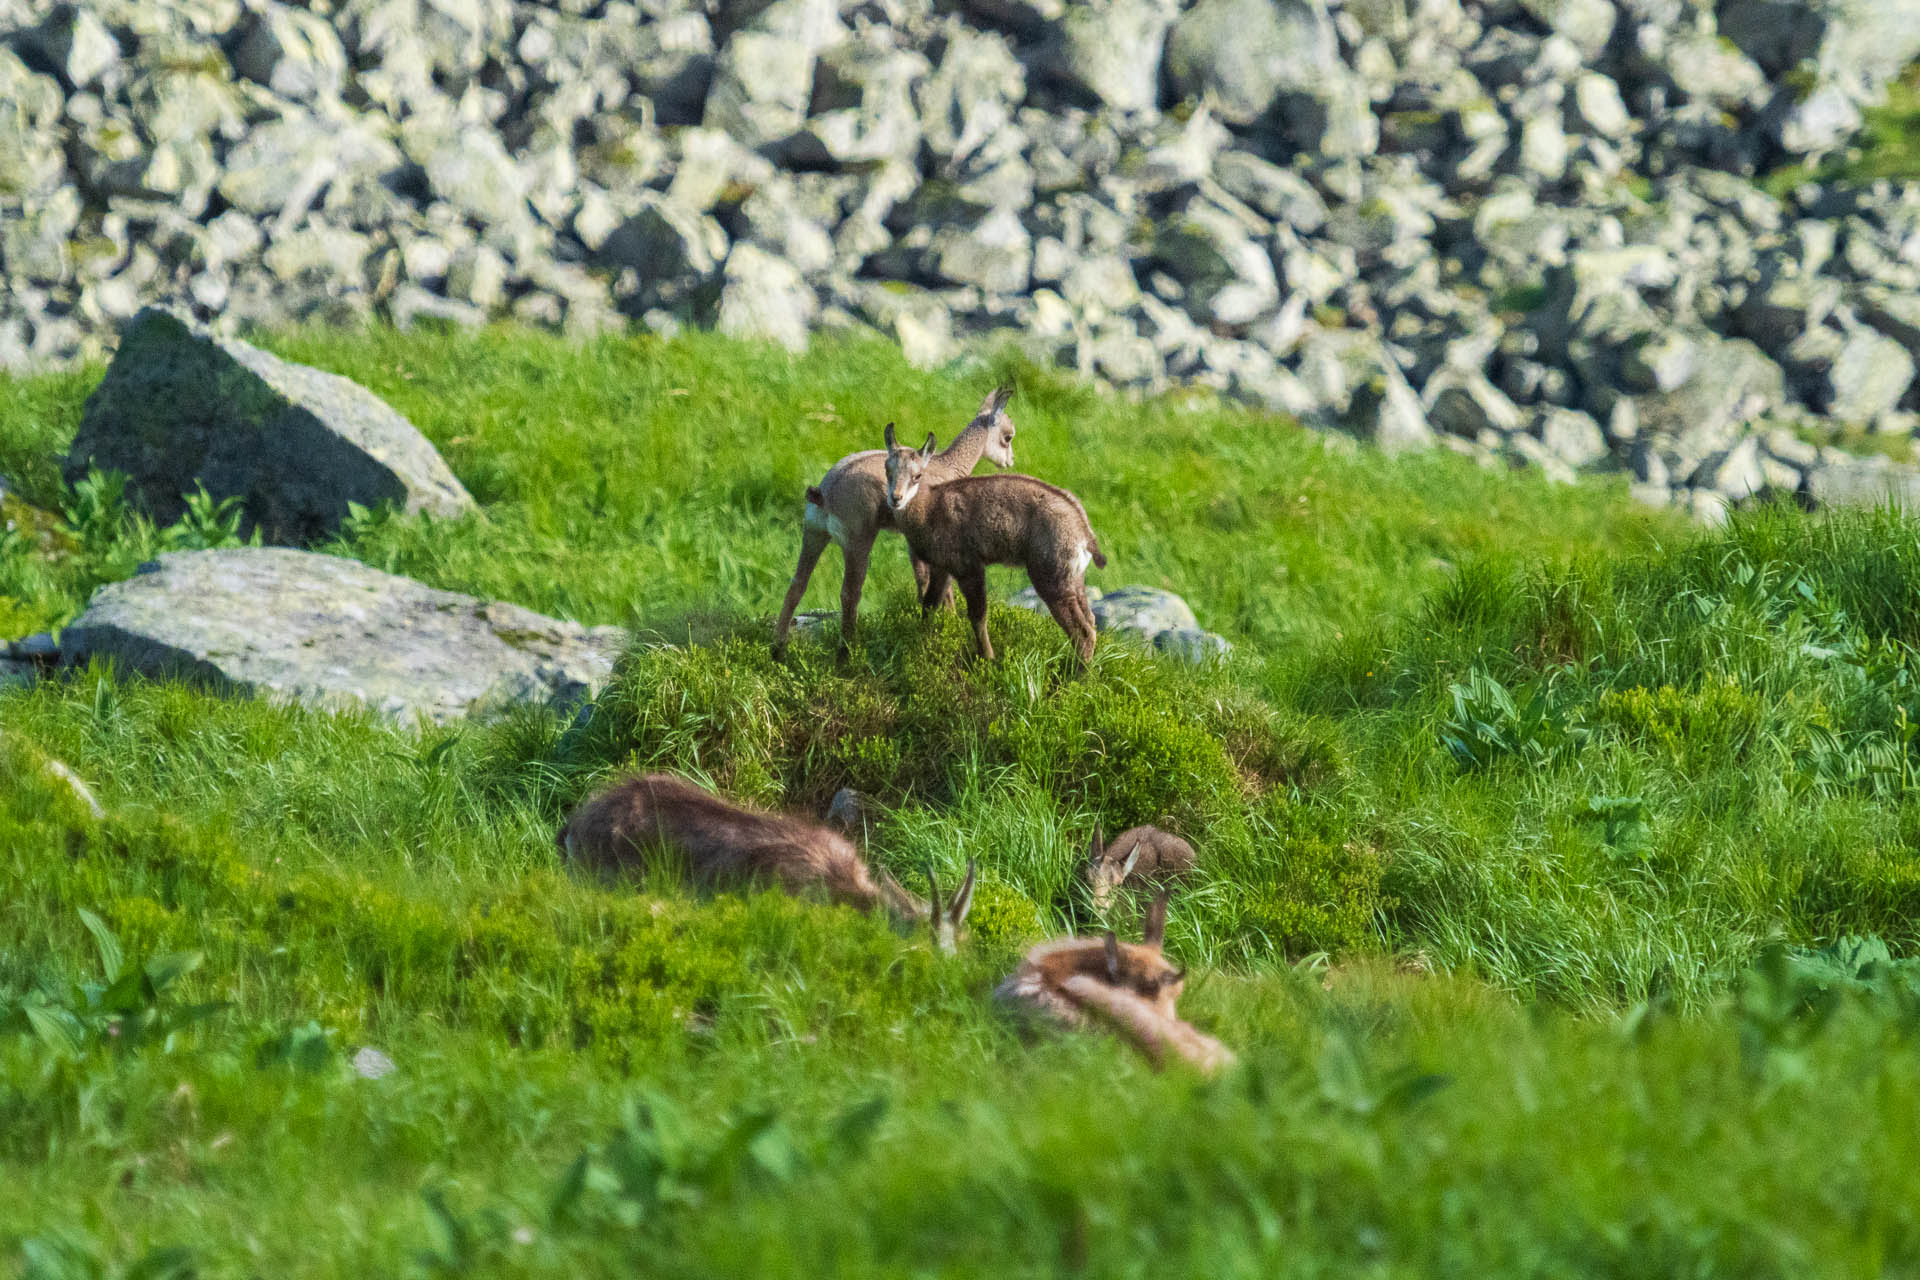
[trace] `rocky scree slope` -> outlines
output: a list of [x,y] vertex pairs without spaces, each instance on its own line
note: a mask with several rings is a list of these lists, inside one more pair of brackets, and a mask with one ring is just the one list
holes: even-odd
[[141,305],[164,302],[223,325],[387,318],[475,323],[496,315],[583,333],[636,320],[658,331],[694,322],[801,346],[819,326],[879,329],[921,363],[949,360],[975,335],[1014,335],[1034,356],[1131,389],[1194,383],[1401,448],[1448,447],[1565,477],[1582,468],[1627,468],[1645,501],[1681,500],[1706,519],[1760,493],[1834,502],[1920,492],[1911,468],[1839,452],[1832,440],[1875,432],[1897,454],[1920,418],[1920,184],[1805,184],[1777,199],[1756,178],[1839,153],[1920,51],[1920,0],[774,0],[309,0],[0,0],[0,366],[36,366],[98,356]]

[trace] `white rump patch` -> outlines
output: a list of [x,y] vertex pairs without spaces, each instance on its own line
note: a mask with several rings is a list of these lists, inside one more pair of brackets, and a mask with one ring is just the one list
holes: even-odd
[[1093,558],[1090,544],[1082,542],[1075,555],[1074,573],[1075,577],[1083,577]]
[[846,543],[846,530],[844,524],[819,504],[810,501],[805,504],[803,523],[807,528],[826,532],[832,540],[844,550]]

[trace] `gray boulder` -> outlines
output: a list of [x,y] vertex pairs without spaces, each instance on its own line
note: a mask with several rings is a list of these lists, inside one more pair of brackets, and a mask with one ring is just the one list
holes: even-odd
[[720,331],[734,336],[771,339],[793,351],[803,351],[807,345],[809,329],[819,310],[817,297],[795,266],[751,244],[744,243],[734,246],[724,269],[716,326]]
[[121,49],[92,5],[58,4],[37,28],[24,33],[23,43],[41,54],[72,90],[89,89],[120,62]]
[[1166,39],[1165,70],[1176,94],[1197,99],[1211,93],[1215,110],[1226,122],[1248,126],[1266,113],[1282,90],[1311,91],[1328,68],[1339,62],[1333,27],[1323,6],[1304,0],[1202,0],[1177,21]]
[[332,26],[318,15],[270,1],[253,13],[230,57],[234,68],[240,74],[272,90],[281,97],[302,101],[340,96],[347,69],[347,56]]
[[1171,15],[1168,7],[1151,0],[1082,0],[1070,5],[1054,25],[1046,67],[1058,79],[1109,108],[1130,112],[1149,112],[1157,109],[1162,52]]
[[1915,362],[1901,343],[1866,326],[1852,326],[1825,371],[1824,410],[1832,419],[1845,424],[1866,424],[1898,407],[1915,378]]
[[1694,335],[1700,348],[1691,377],[1675,390],[1635,397],[1634,409],[1641,432],[1671,443],[1681,456],[1697,460],[1730,447],[1742,427],[1780,408],[1786,400],[1783,370],[1751,343],[1740,339],[1719,339],[1705,332]]
[[1205,202],[1197,202],[1182,213],[1165,221],[1156,231],[1153,255],[1187,289],[1186,304],[1198,320],[1234,325],[1248,324],[1279,303],[1279,286],[1267,248],[1253,240],[1240,220],[1227,210]]
[[368,391],[345,378],[280,359],[238,340],[223,340],[163,310],[146,309],[128,324],[109,370],[88,400],[63,470],[71,484],[93,467],[123,471],[130,476],[129,495],[160,524],[171,523],[184,512],[183,495],[202,484],[212,496],[242,498],[248,518],[270,542],[297,544],[326,535],[348,514],[348,503],[391,503],[404,512],[455,516],[474,509],[474,502],[432,447],[408,421]]
[[275,547],[165,553],[130,579],[101,588],[62,637],[62,662],[112,659],[123,671],[203,682],[220,689],[334,710],[361,706],[404,722],[447,723],[472,713],[525,703],[563,706],[590,696],[607,680],[628,636],[618,627],[587,628],[512,605],[434,589],[342,558]]
[[1847,506],[1869,506],[1891,503],[1911,513],[1920,512],[1920,470],[1910,465],[1897,464],[1883,457],[1831,457],[1823,450],[1823,459],[1806,473],[1807,493],[1817,505],[1824,507]]
[[1431,448],[1435,437],[1417,397],[1394,358],[1377,336],[1360,330],[1329,330],[1315,328],[1308,332],[1300,346],[1298,377],[1314,398],[1316,408],[1310,417],[1323,425],[1335,427],[1373,442],[1390,454]]

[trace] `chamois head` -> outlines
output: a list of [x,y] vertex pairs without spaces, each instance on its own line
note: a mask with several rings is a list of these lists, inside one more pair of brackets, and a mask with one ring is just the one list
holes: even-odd
[[903,920],[929,923],[935,949],[944,954],[956,954],[959,940],[964,936],[962,926],[971,906],[976,882],[977,867],[974,859],[969,859],[965,877],[951,900],[943,903],[931,863],[927,868],[931,896],[924,901],[909,893],[885,870],[878,872],[877,885],[889,910]]
[[884,439],[887,447],[886,470],[888,506],[895,512],[904,510],[920,490],[924,472],[936,454],[936,437],[929,431],[923,447],[917,451],[897,444],[893,422],[885,426]]
[[1121,944],[1111,929],[1104,935],[1107,979],[1112,986],[1129,988],[1170,1018],[1177,1017],[1176,1004],[1184,986],[1185,969],[1176,967],[1163,956],[1163,943],[1169,894],[1162,890],[1148,908],[1141,944]]
[[983,401],[969,426],[984,425],[989,432],[983,455],[996,466],[1006,469],[1014,467],[1013,440],[1016,429],[1014,423],[1004,410],[1013,392],[1012,386],[1002,386],[991,392]]
[[1085,873],[1095,910],[1104,912],[1111,903],[1115,891],[1126,881],[1138,862],[1144,842],[1136,838],[1124,852],[1115,850],[1111,856],[1103,838],[1103,829],[1097,825],[1090,843]]

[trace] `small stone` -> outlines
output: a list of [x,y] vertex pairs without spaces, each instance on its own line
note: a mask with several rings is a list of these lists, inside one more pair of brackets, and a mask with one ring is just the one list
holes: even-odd
[[363,1046],[351,1058],[351,1067],[355,1074],[361,1078],[371,1080],[381,1079],[393,1073],[398,1068],[393,1059],[379,1049],[369,1046]]

